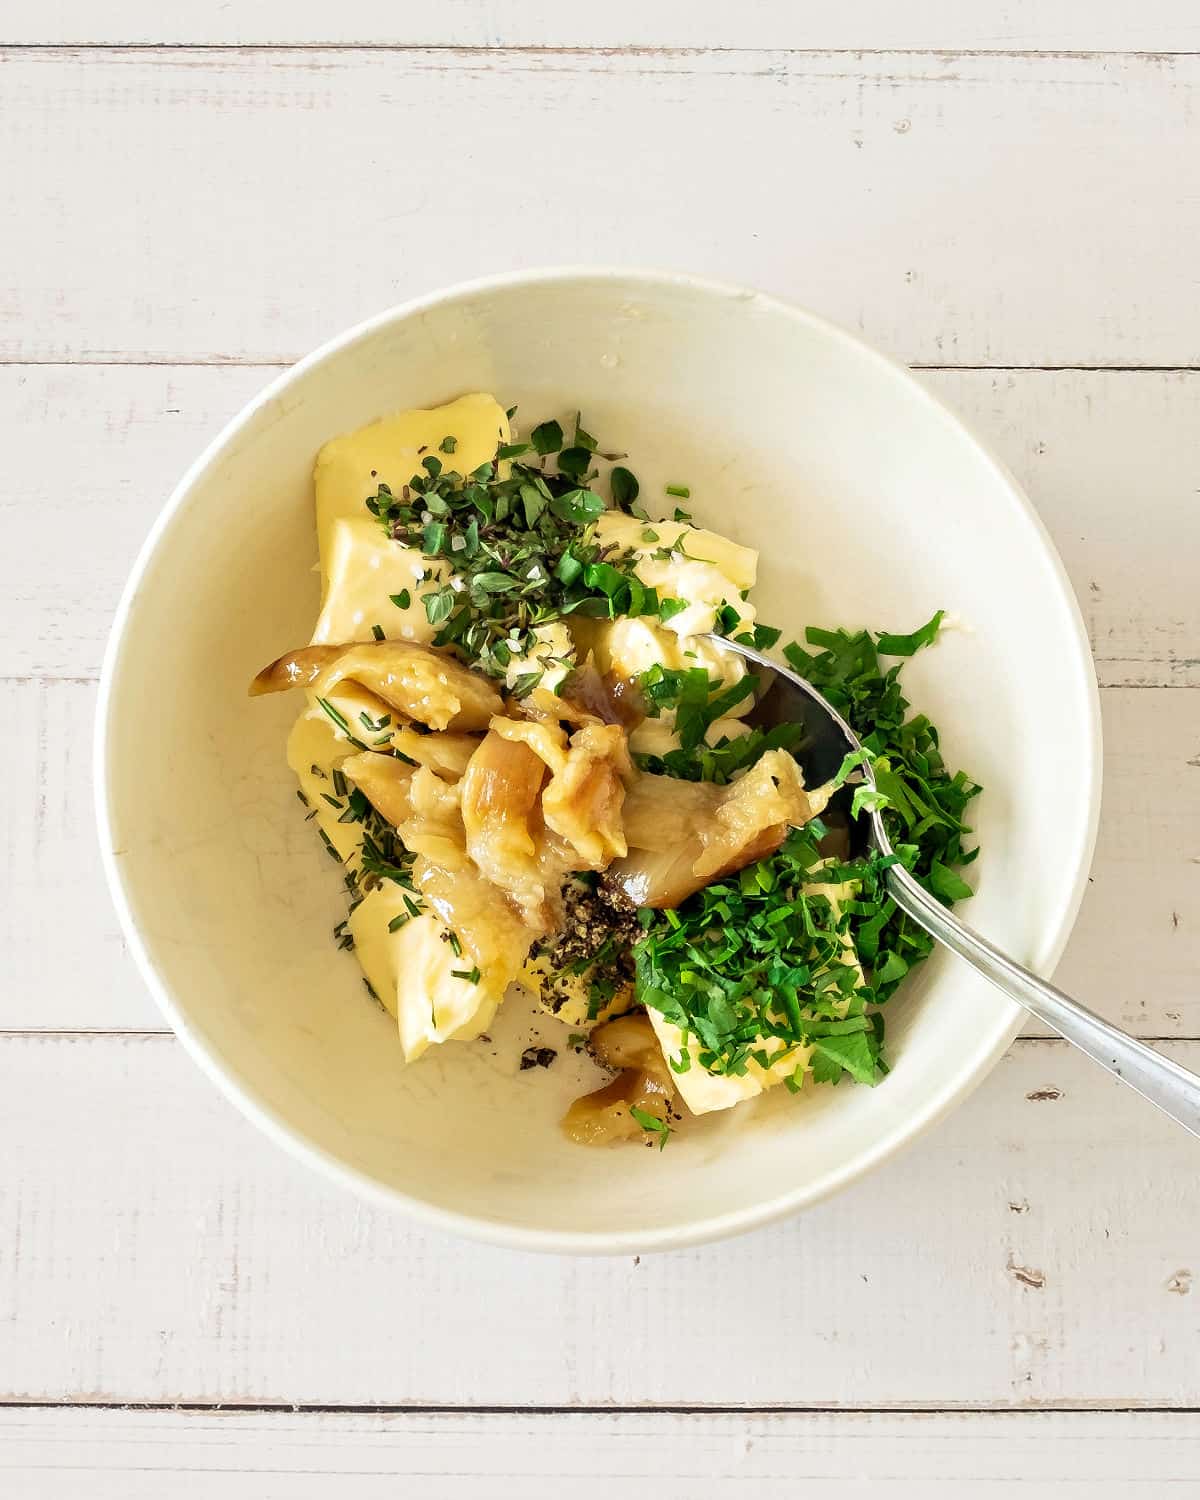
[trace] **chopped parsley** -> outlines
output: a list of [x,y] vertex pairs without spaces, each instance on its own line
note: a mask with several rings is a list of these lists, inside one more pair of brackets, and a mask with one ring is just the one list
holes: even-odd
[[[878,1008],[935,945],[927,933],[894,906],[884,883],[887,866],[899,859],[945,905],[972,894],[958,870],[976,858],[977,848],[964,849],[966,805],[981,789],[962,772],[950,773],[940,753],[937,732],[924,715],[911,715],[899,684],[901,661],[885,667],[880,656],[905,657],[936,639],[941,612],[909,636],[808,629],[805,645],[786,645],[785,656],[849,720],[872,762],[879,790],[855,789],[854,811],[878,804],[897,853],[891,857],[831,858],[822,852],[829,830],[820,818],[791,833],[775,854],[693,895],[676,910],[641,912],[645,935],[636,947],[637,995],[694,1040],[699,1064],[717,1074],[743,1074],[752,1063],[777,1069],[795,1055],[797,1067],[784,1081],[797,1090],[808,1065],[815,1082],[836,1082],[845,1075],[871,1085],[887,1070],[881,1056],[883,1024]],[[645,691],[650,702],[695,716],[685,747],[662,757],[641,757],[646,769],[694,780],[725,781],[771,748],[795,748],[800,726],[786,725],[707,747],[702,731],[719,715],[717,683],[651,669]],[[843,888],[836,903],[822,887]],[[678,1071],[691,1065],[690,1050],[684,1052]]]
[[[861,1082],[874,1083],[881,1072],[879,1054],[881,1032],[867,1012],[877,993],[857,964],[851,942],[852,916],[827,888],[847,887],[845,894],[868,905],[879,887],[881,861],[857,861],[845,867],[825,858],[818,844],[824,826],[792,830],[777,853],[701,890],[678,909],[649,914],[649,926],[636,952],[638,997],[691,1038],[698,1064],[714,1074],[740,1076],[754,1063],[775,1069],[793,1062],[802,1076],[811,1048],[831,1066],[834,1056]],[[690,1049],[672,1066],[679,1072],[691,1065]],[[862,1038],[848,1047],[846,1036]],[[838,1037],[831,1051],[823,1043]]]
[[634,1120],[648,1136],[657,1135],[659,1140],[659,1150],[664,1149],[672,1132],[669,1124],[664,1120],[636,1105],[630,1105],[630,1114]]

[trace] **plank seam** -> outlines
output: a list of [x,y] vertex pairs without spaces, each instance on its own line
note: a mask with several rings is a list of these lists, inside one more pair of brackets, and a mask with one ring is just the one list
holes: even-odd
[[388,1416],[492,1416],[531,1417],[583,1416],[587,1417],[672,1415],[687,1416],[770,1416],[971,1415],[986,1417],[1089,1415],[1093,1414],[1194,1416],[1200,1413],[1200,1406],[1131,1405],[1126,1402],[1060,1403],[1021,1406],[920,1404],[859,1406],[774,1404],[752,1406],[689,1404],[534,1405],[370,1404],[290,1402],[145,1402],[7,1399],[0,1396],[0,1412],[72,1411],[270,1415],[288,1414]]
[[334,41],[283,42],[101,41],[12,42],[0,40],[0,51],[50,55],[93,52],[206,53],[254,54],[265,53],[344,53],[447,54],[467,58],[512,55],[593,58],[680,58],[779,56],[802,58],[915,58],[950,62],[962,59],[1035,59],[1108,62],[1115,58],[1159,62],[1200,57],[1199,49],[926,48],[881,48],[768,46],[738,47],[730,46],[698,47],[638,45],[618,46],[585,45],[566,46],[526,43],[485,44],[444,42]]
[[[311,351],[277,358],[208,355],[175,357],[140,354],[100,358],[0,358],[0,368],[18,369],[129,368],[166,368],[171,369],[222,368],[278,370],[288,369]],[[1200,364],[1179,363],[1162,365],[1142,364],[1065,363],[1049,364],[986,364],[909,362],[905,367],[916,372],[1014,373],[1143,374],[1190,375],[1200,373]]]

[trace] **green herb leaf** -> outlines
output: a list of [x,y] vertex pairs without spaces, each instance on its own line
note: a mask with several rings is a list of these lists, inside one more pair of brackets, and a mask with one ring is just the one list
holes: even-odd
[[950,902],[970,898],[974,893],[971,887],[956,873],[936,858],[932,863],[929,875],[929,884],[934,893],[944,900]]
[[873,1039],[868,1033],[860,1031],[849,1035],[829,1035],[819,1038],[814,1045],[814,1052],[829,1062],[838,1064],[858,1082],[872,1087],[877,1081],[877,1050]]
[[560,519],[577,524],[584,524],[596,519],[605,509],[603,499],[588,488],[575,488],[553,498],[550,502],[550,510]]
[[892,805],[892,799],[880,790],[865,783],[854,790],[851,806],[851,817],[856,818],[864,812],[869,813],[881,812]]
[[882,633],[877,636],[877,649],[880,654],[897,657],[910,657],[918,650],[934,642],[945,614],[943,610],[938,610],[925,625],[907,635]]
[[533,482],[521,483],[519,491],[527,526],[533,528],[546,508],[548,503],[547,497],[539,487]]
[[432,625],[440,625],[449,618],[454,604],[454,595],[452,589],[444,588],[434,592],[421,596],[428,622]]
[[628,512],[629,508],[637,499],[640,492],[640,486],[636,477],[628,468],[618,465],[611,470],[610,477],[611,494],[615,505],[623,511]]
[[670,597],[660,599],[658,612],[661,623],[665,623],[689,607],[686,600]]
[[592,465],[592,452],[585,447],[571,447],[563,449],[559,452],[557,462],[560,473],[569,475],[577,480],[582,480]]
[[658,1136],[660,1152],[664,1148],[672,1132],[668,1123],[636,1105],[630,1105],[630,1115],[645,1133]]
[[499,572],[484,572],[474,574],[470,581],[470,589],[485,594],[498,594],[510,592],[520,586],[519,580],[510,574]]
[[530,435],[533,446],[538,454],[544,456],[558,452],[563,446],[563,434],[561,426],[557,421],[552,420],[543,423],[534,428]]
[[563,553],[556,566],[554,575],[559,582],[568,586],[574,583],[583,575],[584,565],[572,552],[568,551]]

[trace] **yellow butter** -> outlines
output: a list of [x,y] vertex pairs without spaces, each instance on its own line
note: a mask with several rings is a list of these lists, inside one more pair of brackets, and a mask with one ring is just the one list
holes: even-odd
[[[417,548],[407,546],[390,539],[376,520],[366,514],[362,519],[335,518],[330,529],[324,602],[312,637],[312,643],[337,644],[377,639],[376,624],[386,639],[409,640],[428,645],[436,631],[429,622],[423,602],[424,594],[438,588],[451,571],[446,566],[426,559]],[[396,605],[394,598],[408,596],[408,605]]]
[[386,881],[366,896],[349,918],[349,928],[355,939],[355,952],[373,988],[396,1019],[406,1061],[413,1062],[431,1046],[453,1039],[469,1040],[480,1035],[494,1017],[500,997],[480,986],[453,974],[465,965],[444,937],[445,925],[432,912],[409,918],[393,932],[388,925],[407,911],[401,887]]
[[310,707],[296,720],[287,742],[287,762],[297,778],[306,801],[316,816],[314,821],[327,837],[344,863],[357,857],[362,843],[362,824],[339,822],[341,809],[334,809],[324,795],[335,796],[331,773],[348,755],[356,753],[355,748],[338,731],[319,707]]
[[608,511],[596,521],[596,537],[605,545],[631,551],[646,559],[663,550],[678,554],[679,559],[710,564],[719,571],[735,591],[750,590],[756,582],[758,551],[742,546],[721,535],[685,522],[659,521],[646,522],[618,511]]
[[[317,526],[323,586],[327,580],[334,524],[338,519],[362,519],[366,499],[375,494],[381,481],[388,484],[396,494],[420,470],[422,458],[432,453],[447,467],[465,474],[494,459],[498,445],[509,441],[509,425],[505,412],[490,394],[474,393],[437,408],[408,410],[375,422],[327,442],[317,456],[314,472]],[[455,439],[454,454],[442,454],[439,446],[447,436]]]

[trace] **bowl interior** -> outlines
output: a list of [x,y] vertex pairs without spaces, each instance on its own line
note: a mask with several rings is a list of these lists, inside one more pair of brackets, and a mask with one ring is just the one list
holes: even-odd
[[366,997],[354,959],[335,951],[329,931],[343,914],[339,876],[305,823],[282,754],[294,701],[246,699],[245,685],[258,666],[310,635],[317,598],[310,470],[324,440],[387,412],[490,389],[526,423],[579,409],[603,447],[627,451],[649,506],[671,511],[664,484],[688,483],[697,520],[761,550],[759,617],[798,635],[808,623],[910,630],[942,606],[963,622],[906,670],[909,697],[941,726],[947,757],[985,783],[975,822],[984,845],[968,919],[1017,956],[1042,967],[1056,958],[1076,905],[1093,833],[1096,725],[1090,666],[1074,602],[1039,526],[1003,473],[915,381],[836,329],[752,295],[673,278],[567,274],[490,283],[386,316],[297,367],[226,431],[184,481],[146,552],[127,598],[109,663],[101,794],[117,894],[135,946],[175,1026],[245,1109],[307,1153],[453,1224],[515,1243],[564,1248],[651,1248],[744,1226],[830,1190],[906,1139],[978,1077],[1010,1036],[1016,1010],[946,955],[935,956],[888,1007],[891,1076],[873,1091],[848,1085],[709,1117],[658,1151],[587,1151],[565,1142],[554,1122],[592,1072],[565,1048],[549,1070],[519,1071],[520,1052],[537,1036],[563,1043],[566,1030],[510,1001],[487,1043],[448,1045],[405,1070],[390,1021]]

